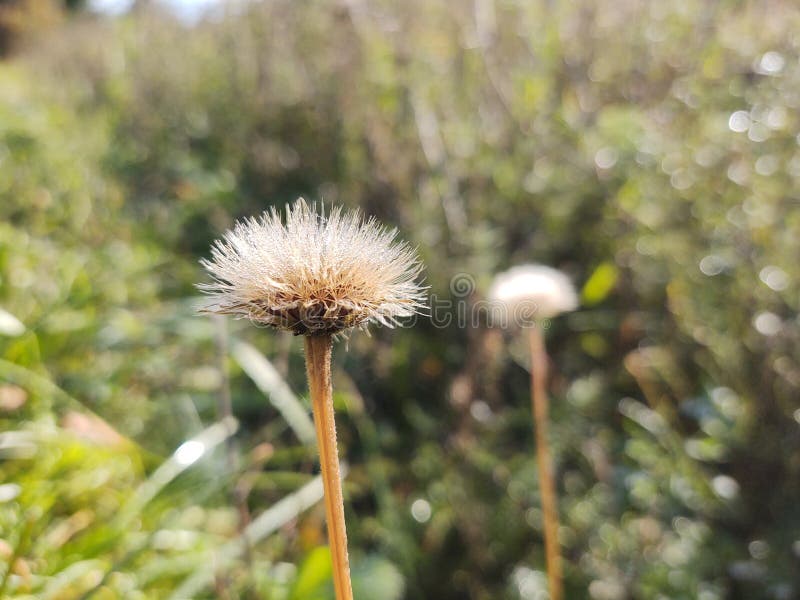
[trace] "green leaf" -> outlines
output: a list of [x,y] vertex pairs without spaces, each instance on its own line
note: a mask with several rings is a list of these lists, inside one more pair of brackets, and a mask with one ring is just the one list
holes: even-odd
[[329,600],[333,598],[332,574],[332,565],[329,548],[325,546],[320,546],[311,551],[301,566],[296,580],[289,595],[290,600]]
[[618,269],[612,262],[602,262],[594,271],[585,284],[582,290],[582,303],[587,306],[597,304],[603,301],[613,289],[618,277]]

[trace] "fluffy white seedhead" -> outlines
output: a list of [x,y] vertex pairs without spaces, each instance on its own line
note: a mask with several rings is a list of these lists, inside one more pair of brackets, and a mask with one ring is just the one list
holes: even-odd
[[396,241],[397,230],[384,228],[372,218],[366,219],[356,212],[343,213],[340,207],[335,208],[326,216],[301,199],[286,208],[285,224],[275,209],[238,223],[212,246],[212,259],[200,261],[215,281],[197,286],[210,295],[210,301],[200,310],[248,318],[255,322],[301,335],[336,333],[373,322],[394,326],[399,318],[411,316],[423,309],[424,289],[417,281],[422,268],[415,250],[404,242]]
[[495,309],[504,311],[509,318],[521,323],[529,323],[533,320],[553,317],[561,313],[574,310],[578,305],[578,299],[574,288],[568,277],[560,271],[546,266],[530,264],[516,266],[496,276],[489,293],[489,297]]

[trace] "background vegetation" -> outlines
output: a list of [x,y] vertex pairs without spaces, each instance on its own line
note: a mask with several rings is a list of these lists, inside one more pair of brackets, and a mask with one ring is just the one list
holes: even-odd
[[[482,299],[494,273],[519,262],[542,262],[564,269],[582,289],[582,309],[553,322],[547,334],[555,370],[552,413],[569,599],[790,599],[800,597],[800,327],[797,314],[800,246],[800,9],[792,2],[533,1],[300,3],[287,0],[235,5],[191,26],[144,2],[131,14],[114,21],[37,0],[16,0],[0,11],[0,245],[0,596],[12,598],[331,598],[314,448],[307,435],[301,344],[285,336],[194,315],[200,258],[233,220],[303,196],[362,209],[399,228],[421,251],[433,297],[475,303]],[[345,492],[358,599],[542,599],[544,558],[524,355],[511,332],[422,321],[413,328],[354,336],[336,351],[340,444],[349,468]],[[466,294],[450,282],[463,273],[473,278]],[[228,393],[238,424],[225,418]]]

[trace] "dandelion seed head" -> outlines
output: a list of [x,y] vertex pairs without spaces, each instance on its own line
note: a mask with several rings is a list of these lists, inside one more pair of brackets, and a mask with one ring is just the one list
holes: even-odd
[[489,292],[489,299],[513,315],[532,313],[537,319],[553,317],[561,313],[574,310],[578,305],[578,299],[574,288],[568,277],[560,271],[543,265],[528,264],[516,266],[496,276]]
[[212,245],[211,259],[200,261],[213,278],[213,282],[197,286],[210,297],[200,311],[232,315],[299,335],[334,334],[375,322],[391,327],[399,324],[399,319],[413,315],[423,309],[424,289],[418,282],[422,267],[415,250],[405,242],[398,241],[396,230],[387,228],[357,212],[343,212],[339,206],[326,215],[301,199],[286,208],[284,221],[274,208],[257,218],[244,219]]

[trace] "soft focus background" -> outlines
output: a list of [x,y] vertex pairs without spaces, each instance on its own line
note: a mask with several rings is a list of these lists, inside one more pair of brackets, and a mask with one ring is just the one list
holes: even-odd
[[[325,536],[299,340],[234,321],[197,316],[195,283],[206,279],[197,262],[233,220],[303,196],[361,209],[394,226],[421,250],[432,295],[471,306],[483,300],[494,274],[520,262],[542,262],[565,270],[581,290],[582,308],[552,322],[547,338],[553,362],[552,433],[558,476],[568,599],[800,599],[800,132],[800,9],[794,1],[600,0],[579,3],[517,0],[174,3],[2,0],[0,15],[0,597],[19,599],[205,599],[323,600],[331,597]],[[543,548],[524,347],[511,332],[420,320],[414,328],[354,335],[334,352],[341,455],[348,464],[346,510],[358,600],[544,599]]]

